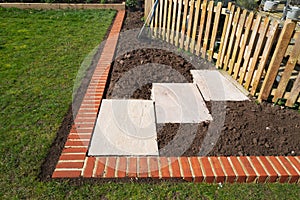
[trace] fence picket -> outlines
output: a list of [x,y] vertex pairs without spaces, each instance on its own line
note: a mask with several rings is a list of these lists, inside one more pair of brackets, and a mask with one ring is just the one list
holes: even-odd
[[196,8],[195,17],[194,22],[192,34],[191,47],[191,53],[194,53],[195,48],[196,32],[197,34],[198,24],[201,4],[201,0],[197,0],[196,5],[195,4]]
[[168,16],[167,19],[168,19],[167,24],[167,29],[166,38],[166,42],[169,42],[170,40],[170,33],[171,25],[171,21],[172,15],[171,17],[172,12],[172,8],[173,0],[169,0]]
[[295,28],[295,23],[290,20],[286,20],[284,24],[284,26],[279,37],[278,42],[270,63],[266,76],[263,82],[262,88],[259,94],[258,99],[260,101],[265,100],[269,97],[271,90],[279,69],[281,63],[288,46],[289,43],[293,32]]
[[225,36],[223,43],[222,50],[221,48],[219,52],[220,54],[219,60],[218,64],[219,62],[221,69],[223,66],[223,59],[224,59],[227,47],[227,45],[229,38],[232,25],[232,22],[234,14],[235,9],[235,5],[232,5],[230,11],[228,22],[226,29],[223,29],[226,31]]
[[289,81],[293,71],[298,60],[300,55],[300,32],[297,32],[295,35],[296,41],[290,56],[284,70],[278,86],[275,92],[273,99],[273,101],[277,101],[278,98],[282,98],[286,89],[287,85]]
[[264,69],[266,65],[269,55],[275,39],[276,33],[278,29],[278,25],[279,25],[278,21],[274,20],[273,23],[270,28],[269,32],[267,36],[268,38],[266,42],[265,46],[263,50],[263,54],[262,56],[256,72],[256,74],[253,79],[253,85],[251,89],[251,95],[255,95],[256,93],[256,91],[262,77],[261,78]]
[[178,7],[178,11],[177,16],[178,14],[177,19],[176,32],[175,41],[175,46],[178,46],[180,31],[181,18],[182,6],[182,0],[179,0],[178,3],[179,4]]
[[264,40],[269,26],[269,21],[270,21],[268,17],[266,18],[265,18],[261,28],[261,33],[259,34],[259,38],[256,46],[255,49],[254,56],[253,54],[251,65],[249,63],[249,69],[246,80],[245,85],[244,87],[248,90],[253,79],[253,75],[256,67],[259,55],[260,54],[263,43]]
[[245,25],[245,32],[241,40],[241,45],[236,64],[234,66],[234,79],[237,79],[240,71],[240,68],[241,62],[243,58],[246,47],[246,45],[248,38],[254,16],[254,14],[252,11],[248,16]]
[[186,38],[185,49],[187,51],[189,50],[190,40],[192,26],[194,10],[194,0],[191,0],[190,3],[190,9],[188,22],[188,26]]
[[206,15],[207,5],[207,0],[204,0],[202,3],[201,12],[201,16],[200,20],[199,31],[196,47],[196,55],[199,56],[201,47],[201,42],[204,28]]
[[183,49],[184,45],[185,36],[186,26],[186,22],[189,2],[190,1],[186,0],[184,2],[184,12],[182,22],[181,36],[180,41],[180,48]]
[[173,0],[174,2],[173,16],[172,21],[172,26],[171,30],[170,43],[173,44],[174,40],[174,34],[176,34],[175,29],[176,29],[175,24],[176,26],[176,17],[177,11],[176,13],[177,9],[177,4],[178,4],[177,0]]
[[212,32],[211,40],[209,49],[207,53],[208,55],[208,60],[211,61],[212,61],[213,56],[214,52],[215,43],[218,30],[219,23],[222,7],[222,3],[220,2],[218,2],[215,13],[214,24]]
[[231,75],[233,71],[235,62],[236,62],[236,58],[242,35],[242,33],[244,29],[244,25],[246,20],[247,10],[244,10],[240,17],[236,33],[236,37],[233,51],[231,59],[228,66],[229,66],[228,73]]
[[159,0],[159,3],[157,7],[159,8],[159,17],[158,32],[158,37],[161,38],[162,36],[162,27],[163,13],[163,0]]
[[294,103],[296,103],[298,97],[300,92],[300,72],[297,77],[295,82],[294,83],[293,87],[290,94],[289,98],[287,99],[286,106],[292,107]]
[[209,37],[212,18],[213,12],[214,1],[210,1],[208,5],[208,10],[207,8],[208,13],[206,23],[205,33],[204,38],[202,51],[201,55],[202,53],[202,58],[205,58],[206,57],[206,53],[208,44]]
[[227,67],[231,56],[233,43],[235,41],[235,37],[238,25],[238,21],[240,17],[240,8],[238,7],[235,13],[232,25],[232,29],[230,38],[228,48],[226,52],[225,60],[224,62],[223,69],[226,70],[227,70]]
[[164,12],[163,21],[163,26],[162,31],[163,29],[162,37],[164,41],[166,38],[166,30],[167,16],[168,1],[169,0],[164,0],[164,6],[163,4],[164,8]]

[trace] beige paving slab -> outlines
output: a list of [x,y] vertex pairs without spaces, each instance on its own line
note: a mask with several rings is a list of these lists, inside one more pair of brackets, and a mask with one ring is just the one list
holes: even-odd
[[153,101],[149,100],[103,100],[100,109],[96,124],[91,141],[88,154],[93,156],[112,155],[158,155],[158,150],[156,128]]
[[193,82],[196,83],[205,101],[243,101],[248,100],[250,99],[233,84],[218,71],[216,70],[191,70],[191,73],[193,77]]
[[155,111],[157,123],[199,123],[203,121],[213,120],[200,93],[196,85],[192,83],[153,83],[152,90],[152,98],[155,102]]

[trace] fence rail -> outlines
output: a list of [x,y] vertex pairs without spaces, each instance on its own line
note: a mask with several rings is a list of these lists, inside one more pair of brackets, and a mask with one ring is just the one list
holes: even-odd
[[[287,19],[282,25],[278,20],[263,16],[259,14],[242,9],[229,2],[227,7],[223,8],[221,3],[215,3],[214,1],[200,0],[159,0],[153,19],[150,25],[153,36],[215,63],[217,67],[226,71],[253,95],[257,97],[259,101],[268,100],[275,102],[281,99],[286,99],[286,105],[292,107],[295,103],[300,102],[300,33],[295,31],[296,23]],[[155,0],[145,0],[145,16],[147,16]]]

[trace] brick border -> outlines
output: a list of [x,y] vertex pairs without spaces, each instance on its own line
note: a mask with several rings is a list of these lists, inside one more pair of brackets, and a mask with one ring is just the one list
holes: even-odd
[[56,9],[108,9],[121,10],[125,10],[125,5],[124,3],[120,4],[78,4],[58,3],[0,3],[0,7],[6,8],[10,8],[29,9],[43,9],[47,10]]
[[300,183],[300,156],[245,156],[237,157],[233,156],[227,157],[154,157],[119,157],[115,156],[109,157],[91,157],[87,156],[88,147],[96,120],[98,111],[100,105],[110,69],[122,24],[125,15],[125,11],[119,11],[113,25],[89,86],[70,132],[66,143],[54,172],[51,178],[76,178],[80,177],[89,178],[150,178],[157,179],[180,178],[187,181],[214,183],[224,182],[233,183],[233,182],[246,183],[254,182],[261,183],[271,182],[290,183]]

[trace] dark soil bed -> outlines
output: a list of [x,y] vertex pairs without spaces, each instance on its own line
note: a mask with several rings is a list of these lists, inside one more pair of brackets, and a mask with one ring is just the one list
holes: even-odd
[[[204,154],[211,156],[223,155],[226,156],[258,155],[300,155],[300,114],[296,111],[267,103],[257,104],[253,101],[233,102],[206,102],[209,108],[214,120],[218,121],[223,116],[225,120],[218,129],[214,130],[216,139],[211,141],[212,150]],[[135,51],[129,52],[122,56],[117,58],[113,66],[109,85],[106,98],[150,99],[151,91],[151,84],[142,85],[144,79],[148,79],[148,76],[152,76],[154,82],[193,82],[189,70],[196,68],[194,67],[181,57],[170,52],[154,49],[141,49]],[[187,156],[204,155],[199,151],[203,145],[203,141],[207,134],[210,125],[207,121],[199,124],[158,124],[157,128],[158,132],[158,143],[160,151],[160,155],[169,156]],[[151,64],[145,65],[145,71],[135,70],[135,67],[140,65],[143,60],[146,63],[157,63],[170,66],[181,74],[185,78],[177,80],[178,76],[172,76],[171,72],[164,70],[153,74]],[[129,89],[134,87],[138,88],[133,91]],[[117,82],[123,77],[125,81]],[[217,112],[212,110],[218,106]],[[136,75],[134,71],[138,71]]]

